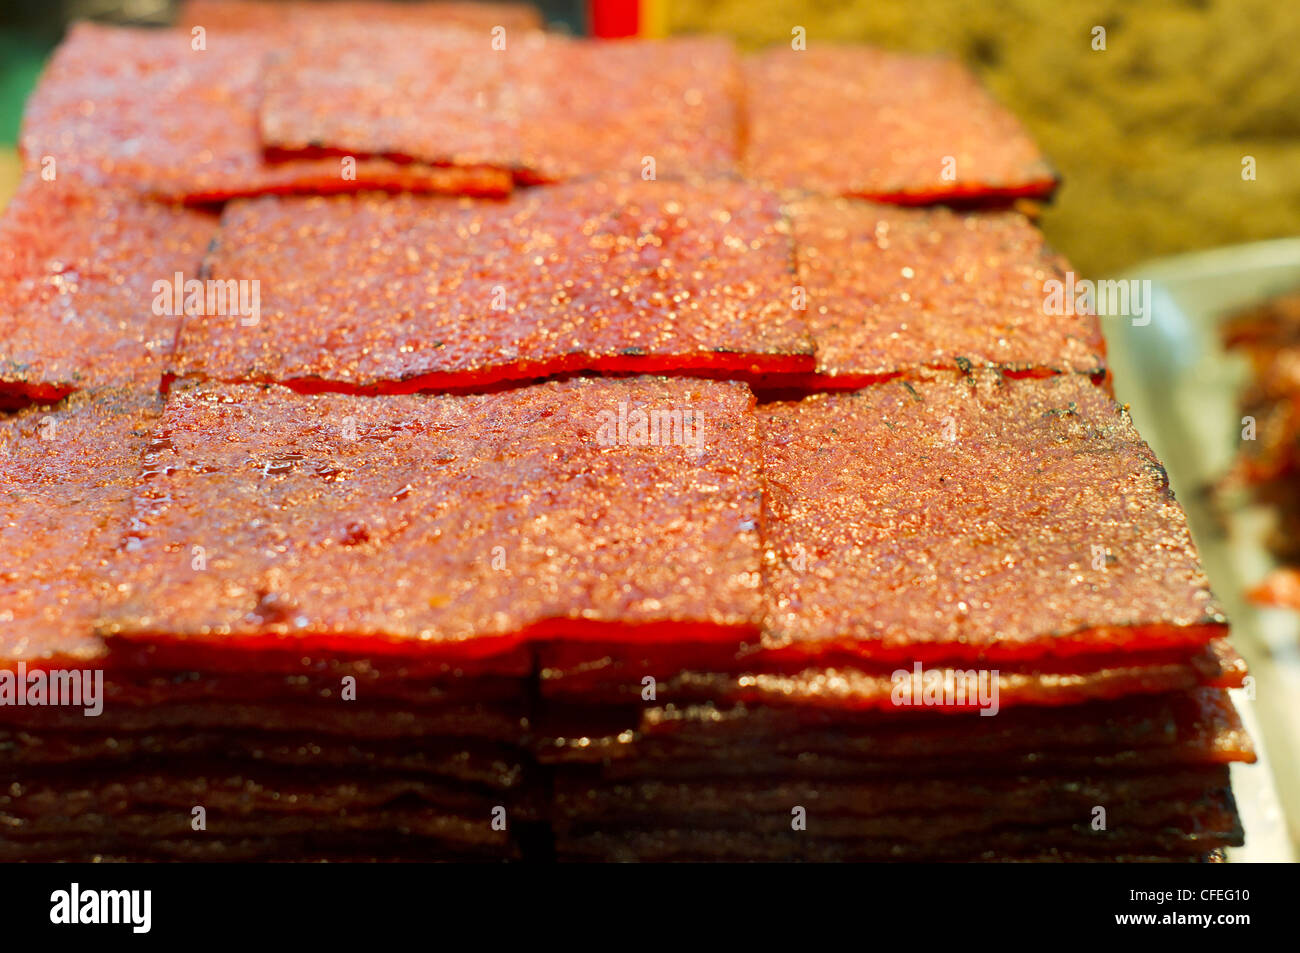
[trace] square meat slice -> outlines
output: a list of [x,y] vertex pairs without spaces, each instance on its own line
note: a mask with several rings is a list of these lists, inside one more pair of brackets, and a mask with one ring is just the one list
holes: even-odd
[[740,383],[691,380],[582,378],[483,395],[457,396],[300,395],[281,387],[210,385],[172,390],[135,499],[133,531],[113,581],[121,599],[107,611],[106,632],[162,644],[180,639],[252,650],[290,643],[301,649],[484,656],[531,638],[673,639],[738,641],[756,636],[759,616],[759,455],[752,393]]
[[960,214],[946,209],[907,209],[846,199],[810,198],[788,205],[796,252],[798,281],[807,293],[805,319],[817,345],[819,384],[846,389],[928,368],[993,366],[1018,375],[1041,376],[1061,372],[1085,373],[1101,381],[1105,376],[1105,346],[1095,314],[1049,313],[1048,281],[1065,282],[1068,263],[1048,248],[1041,234],[1024,216],[1014,212]]
[[[381,0],[233,0],[183,0],[178,16],[178,25],[188,29],[197,26],[213,31],[297,29],[322,24],[337,30],[349,30],[360,24],[380,22],[406,26],[447,25],[489,29],[500,24],[510,30],[540,29],[543,25],[539,9],[527,3],[442,0],[403,2],[385,2]],[[285,46],[293,40],[289,32]]]
[[129,193],[87,188],[61,174],[51,181],[29,173],[0,219],[0,406],[58,399],[76,389],[132,382],[156,389],[175,343],[180,313],[156,293],[155,282],[173,283],[177,272],[189,279],[197,276],[208,246],[217,229],[217,217],[207,212],[148,202]]
[[290,192],[348,192],[371,188],[490,195],[503,195],[512,187],[509,174],[500,170],[440,169],[375,160],[332,157],[277,164],[265,162],[256,124],[263,62],[277,43],[275,35],[243,33],[203,37],[202,45],[189,31],[121,28],[84,23],[75,25],[55,52],[25,110],[20,146],[26,168],[72,175],[94,183],[126,187],[158,196],[195,202],[223,200],[234,196]]
[[539,33],[501,37],[488,30],[422,29],[379,23],[346,30],[307,29],[292,49],[270,59],[260,113],[262,140],[271,156],[355,155],[458,166],[515,169],[524,182],[554,182],[585,175],[613,172],[650,178],[734,173],[737,167],[739,64],[731,43],[718,39],[592,41]]
[[292,45],[268,57],[259,112],[260,137],[267,154],[273,158],[327,154],[426,162],[442,165],[510,168],[519,152],[518,129],[505,92],[509,48],[499,49],[490,30],[421,28],[379,22],[352,25],[343,30],[319,24],[300,32]]
[[961,200],[1006,200],[1019,196],[1048,196],[1055,189],[1057,176],[1013,114],[998,104],[962,64],[944,57],[888,52],[867,46],[819,45],[807,50],[774,48],[749,57],[743,64],[746,144],[744,163],[747,176],[773,186],[832,195],[848,195],[906,204]]
[[552,182],[607,172],[654,178],[734,175],[738,169],[740,142],[739,115],[740,78],[738,57],[731,41],[714,37],[683,37],[674,39],[593,41],[538,35],[510,50],[511,92],[518,116],[521,151],[519,179],[528,182]]
[[967,378],[941,377],[922,383],[888,382],[854,393],[824,395],[759,408],[764,450],[767,623],[763,650],[792,658],[842,650],[869,659],[926,662],[1114,654],[1118,651],[1198,646],[1226,633],[1226,621],[1210,592],[1184,518],[1162,468],[1121,407],[1086,379],[1074,376],[1005,381],[990,374]]
[[812,345],[791,302],[790,237],[772,195],[740,183],[601,180],[517,192],[508,202],[469,202],[418,196],[257,200],[228,206],[208,270],[214,280],[260,280],[260,316],[255,327],[231,317],[196,317],[184,323],[178,348],[176,373],[227,381],[271,381],[304,390],[387,391],[474,387],[576,371],[631,372],[678,371],[739,378],[812,370]]
[[149,434],[156,423],[163,402],[156,391],[111,389],[74,394],[58,407],[32,407],[0,417],[0,668],[14,663],[95,658],[104,650],[93,627],[105,591],[103,568],[127,530],[131,489],[136,482]]

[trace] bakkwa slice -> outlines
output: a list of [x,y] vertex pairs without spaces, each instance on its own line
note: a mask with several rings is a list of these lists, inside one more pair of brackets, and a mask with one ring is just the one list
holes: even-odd
[[122,388],[74,394],[58,407],[33,407],[0,417],[0,666],[101,657],[104,648],[94,634],[94,625],[106,588],[104,568],[120,543],[129,515],[130,494],[138,479],[142,454],[162,407],[156,392]]
[[496,49],[488,29],[419,29],[380,22],[350,25],[345,31],[319,26],[301,31],[293,44],[267,58],[259,112],[260,138],[271,158],[328,154],[427,162],[440,165],[509,167],[519,151],[517,130],[505,91],[509,50]]
[[254,648],[291,641],[297,648],[379,652],[447,652],[466,657],[494,654],[525,638],[581,637],[720,640],[736,642],[756,634],[759,614],[758,451],[751,393],[739,383],[686,380],[585,378],[483,395],[451,396],[301,395],[280,387],[209,385],[173,389],[135,499],[133,529],[115,585],[123,599],[109,611],[108,633],[159,642],[186,640]]
[[1123,650],[1185,647],[1189,656],[1226,631],[1226,622],[1208,588],[1182,510],[1174,499],[1165,473],[1120,406],[1086,379],[1074,376],[1021,380],[944,376],[923,383],[889,382],[858,391],[760,407],[764,447],[768,617],[764,651],[796,657],[841,650],[868,658],[926,662],[1108,654]]
[[1083,373],[1099,380],[1105,377],[1105,346],[1096,316],[1049,308],[1050,281],[1064,284],[1069,264],[1047,247],[1041,234],[1022,214],[1011,212],[958,214],[947,209],[906,209],[868,202],[830,198],[808,198],[788,205],[797,259],[798,282],[806,290],[806,319],[818,349],[817,383],[838,388],[859,387],[888,377],[913,375],[921,369],[990,366],[1018,375],[1043,376],[1054,373]]
[[391,392],[474,387],[572,372],[681,372],[738,378],[812,370],[812,347],[799,312],[792,308],[789,234],[772,195],[742,184],[602,179],[518,192],[508,202],[473,202],[418,196],[259,200],[229,205],[208,268],[213,279],[261,279],[261,318],[252,328],[231,317],[196,316],[184,324],[178,347],[176,372],[227,381],[272,381],[304,390]]
[[502,195],[512,187],[508,172],[475,168],[450,169],[351,157],[309,158],[287,163],[266,163],[256,124],[264,60],[278,43],[274,35],[242,33],[206,36],[201,43],[186,30],[121,28],[79,22],[55,52],[25,110],[19,146],[27,169],[73,174],[88,181],[191,202],[220,201],[234,196],[294,192],[346,192],[374,189]]
[[1048,196],[1055,189],[1056,175],[1014,115],[997,103],[962,64],[949,58],[890,52],[866,46],[822,44],[806,50],[773,47],[744,61],[746,124],[745,170],[751,178],[777,187],[911,204],[941,201],[1004,201],[1019,196]]
[[681,37],[659,40],[587,41],[551,35],[531,37],[511,52],[511,93],[517,104],[520,144],[517,178],[524,182],[552,182],[613,171],[650,178],[733,175],[738,168],[740,143],[739,116],[740,80],[739,59],[731,42],[717,37]]
[[159,302],[155,282],[174,283],[177,272],[186,280],[196,277],[218,223],[215,214],[149,202],[129,193],[88,188],[63,174],[48,182],[38,174],[27,175],[0,220],[0,405],[57,399],[76,389],[132,382],[156,389],[173,347],[180,318],[169,297]]
[[596,41],[551,34],[400,26],[380,22],[354,25],[345,30],[317,28],[302,31],[293,45],[269,59],[260,111],[261,138],[272,157],[309,157],[323,154],[379,157],[449,166],[511,170],[522,182],[557,182],[588,175],[614,173],[648,177],[733,174],[739,160],[739,61],[731,42],[714,38]]

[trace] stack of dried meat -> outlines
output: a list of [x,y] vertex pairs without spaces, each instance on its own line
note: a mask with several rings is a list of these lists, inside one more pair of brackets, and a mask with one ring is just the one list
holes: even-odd
[[[1205,859],[1241,839],[1226,766],[1254,756],[1225,691],[1244,677],[1162,469],[1112,398],[1096,318],[1047,313],[1043,287],[1068,269],[1009,199],[1050,194],[1054,177],[1016,123],[952,63],[849,48],[740,56],[713,39],[600,44],[545,34],[518,8],[466,12],[463,4],[279,6],[205,0],[187,6],[184,29],[149,32],[78,26],[53,60],[24,121],[27,178],[0,225],[0,677],[0,859]],[[938,200],[1000,209],[904,208]]]
[[[944,858],[1198,856],[1239,838],[1225,764],[1251,751],[1221,688],[1241,683],[1243,665],[1223,640],[1226,627],[1207,590],[1183,519],[1158,465],[1121,410],[1103,391],[1077,375],[1022,381],[944,376],[758,407],[764,467],[763,635],[730,657],[692,658],[682,650],[596,653],[559,645],[543,671],[543,693],[580,732],[583,722],[570,707],[623,705],[627,719],[596,737],[553,731],[559,851],[572,856],[914,859]],[[656,688],[657,706],[642,703],[645,676]]]

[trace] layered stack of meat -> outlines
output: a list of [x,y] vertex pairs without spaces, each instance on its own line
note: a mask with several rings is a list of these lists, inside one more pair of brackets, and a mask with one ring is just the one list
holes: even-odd
[[1047,313],[1043,286],[1068,268],[1009,199],[1050,193],[1054,177],[1016,123],[953,64],[853,48],[770,52],[743,60],[717,40],[600,44],[543,34],[520,9],[464,14],[457,5],[307,7],[205,2],[188,6],[185,29],[150,32],[79,27],[55,56],[24,121],[26,180],[0,224],[0,657],[10,671],[102,671],[102,714],[48,704],[0,705],[0,859],[1204,859],[1241,840],[1226,765],[1254,757],[1225,691],[1244,677],[1162,469],[1111,396],[1096,318]]

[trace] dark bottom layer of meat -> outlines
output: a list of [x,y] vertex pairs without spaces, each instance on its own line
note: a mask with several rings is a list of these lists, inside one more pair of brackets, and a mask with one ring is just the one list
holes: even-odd
[[112,719],[72,718],[68,712],[27,711],[0,729],[0,860],[119,858],[194,860],[348,859],[475,860],[973,860],[1137,858],[1202,859],[1242,839],[1228,784],[1227,762],[1250,759],[1249,744],[1222,690],[1199,690],[1048,709],[1009,709],[996,717],[927,713],[903,717],[765,708],[558,706],[521,715],[513,699],[481,704],[442,700],[417,708],[390,704],[347,710],[335,702],[279,704],[216,700],[116,709]]

